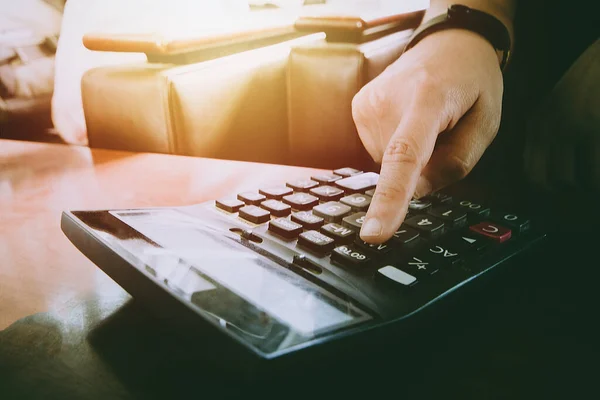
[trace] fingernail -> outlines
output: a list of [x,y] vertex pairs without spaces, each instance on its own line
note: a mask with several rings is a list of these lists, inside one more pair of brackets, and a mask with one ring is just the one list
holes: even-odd
[[374,218],[369,218],[371,219],[366,220],[362,227],[361,232],[361,236],[366,237],[377,237],[381,235],[382,231],[382,227],[378,219]]

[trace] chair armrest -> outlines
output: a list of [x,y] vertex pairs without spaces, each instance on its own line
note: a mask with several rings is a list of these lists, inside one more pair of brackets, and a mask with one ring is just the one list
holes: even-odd
[[83,39],[84,46],[90,50],[99,51],[145,53],[149,62],[180,64],[186,64],[209,60],[283,42],[309,33],[296,31],[294,24],[296,17],[292,14],[278,10],[266,10],[252,13],[244,18],[238,17],[218,25],[199,27],[191,31],[151,32],[133,33],[111,32],[91,32],[85,35]]
[[377,7],[369,6],[358,7],[350,12],[338,6],[334,7],[323,6],[319,11],[315,6],[313,12],[299,17],[295,24],[296,29],[302,32],[326,32],[327,41],[334,42],[364,43],[398,31],[416,28],[421,22],[425,11],[429,6],[429,0],[408,0],[406,1],[398,1],[393,4],[381,5]]

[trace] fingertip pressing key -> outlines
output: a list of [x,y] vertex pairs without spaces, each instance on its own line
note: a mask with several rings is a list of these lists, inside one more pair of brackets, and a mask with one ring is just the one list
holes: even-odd
[[363,240],[369,242],[373,239],[376,239],[380,237],[382,233],[382,226],[378,218],[371,217],[366,220],[361,229],[360,235]]

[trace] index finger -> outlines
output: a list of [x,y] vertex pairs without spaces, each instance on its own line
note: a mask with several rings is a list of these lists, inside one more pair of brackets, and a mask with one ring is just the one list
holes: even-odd
[[360,233],[362,239],[370,243],[382,243],[389,239],[398,228],[405,217],[409,203],[413,195],[422,170],[431,156],[439,130],[438,118],[428,118],[418,113],[411,113],[415,117],[408,117],[403,120],[390,140],[383,156],[379,180],[376,187],[375,192]]

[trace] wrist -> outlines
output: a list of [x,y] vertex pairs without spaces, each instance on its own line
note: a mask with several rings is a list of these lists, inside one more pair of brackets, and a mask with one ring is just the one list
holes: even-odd
[[422,23],[414,32],[407,44],[404,51],[408,51],[421,41],[431,35],[442,31],[455,30],[463,30],[472,32],[480,36],[488,42],[500,57],[500,66],[503,71],[508,61],[512,44],[508,28],[495,16],[480,10],[469,7],[463,4],[452,4],[446,11]]
[[458,29],[448,29],[435,32],[421,40],[415,47],[427,42],[437,42],[436,47],[436,51],[441,51],[444,49],[448,49],[464,58],[463,52],[469,55],[475,55],[478,57],[484,57],[493,60],[492,64],[501,65],[503,55],[496,51],[486,38],[479,34],[470,30]]
[[432,0],[429,7],[424,16],[422,23],[425,23],[431,19],[436,17],[446,12],[451,5],[456,4],[461,4],[486,13],[498,19],[507,28],[512,44],[514,41],[514,32],[513,23],[515,11],[515,0]]

